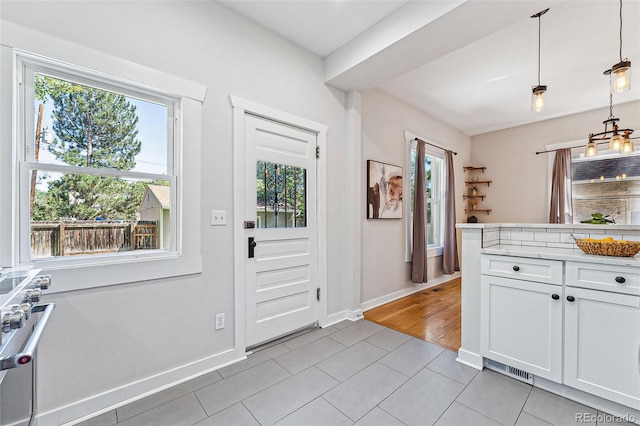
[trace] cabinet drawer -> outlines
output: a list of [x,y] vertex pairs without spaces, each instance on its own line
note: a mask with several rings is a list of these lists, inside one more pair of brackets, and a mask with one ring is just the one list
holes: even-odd
[[551,284],[562,285],[562,270],[563,262],[554,260],[496,255],[482,255],[481,260],[481,266],[482,274],[544,283]]
[[569,286],[600,290],[635,295],[640,295],[640,268],[631,267],[571,262],[567,262],[566,267],[566,285]]

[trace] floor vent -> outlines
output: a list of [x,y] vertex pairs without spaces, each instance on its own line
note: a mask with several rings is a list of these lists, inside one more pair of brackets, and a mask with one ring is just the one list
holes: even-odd
[[527,372],[523,370],[513,367],[507,365],[496,361],[484,358],[484,366],[489,369],[502,373],[515,379],[529,384],[533,384],[533,374]]

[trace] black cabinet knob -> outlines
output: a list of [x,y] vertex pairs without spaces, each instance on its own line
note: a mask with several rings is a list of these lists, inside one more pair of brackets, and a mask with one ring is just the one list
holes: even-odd
[[560,298],[561,297],[557,294],[552,294],[552,296],[551,296],[553,300],[559,300]]
[[616,282],[620,284],[622,284],[626,282],[625,278],[621,276],[617,276],[615,279]]
[[572,296],[567,296],[567,301],[572,302],[576,301],[574,300],[576,299]]
[[516,265],[512,267],[512,269],[517,272],[518,271],[520,270],[520,267]]

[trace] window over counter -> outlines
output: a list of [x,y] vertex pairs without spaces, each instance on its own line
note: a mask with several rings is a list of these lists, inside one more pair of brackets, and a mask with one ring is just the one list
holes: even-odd
[[[425,179],[426,191],[425,195],[427,222],[427,247],[431,249],[441,249],[444,223],[444,153],[427,145],[425,149]],[[407,235],[407,260],[411,259],[413,235],[413,198],[416,176],[416,143],[412,137],[408,139],[407,160],[407,169],[409,173],[409,179],[405,189],[407,196],[403,198],[408,202],[406,209],[407,213],[406,229]]]
[[177,147],[174,126],[179,121],[176,113],[179,99],[98,76],[68,65],[50,64],[21,59],[22,82],[19,92],[25,113],[21,118],[23,134],[19,164],[20,186],[21,262],[72,256],[105,256],[144,251],[176,251],[176,219],[174,214],[177,195],[174,153]]
[[601,152],[595,157],[584,157],[584,149],[575,149],[572,156],[572,188],[574,223],[589,219],[593,213],[600,213],[614,220],[616,224],[640,225],[640,153],[623,155],[618,153]]

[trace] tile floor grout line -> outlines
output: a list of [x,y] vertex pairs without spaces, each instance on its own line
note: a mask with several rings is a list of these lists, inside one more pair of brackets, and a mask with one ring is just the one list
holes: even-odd
[[251,411],[244,402],[247,399],[240,401],[240,403],[247,411],[256,422],[258,425],[262,425],[260,422]]
[[206,416],[205,418],[206,418],[210,417],[207,411],[198,397],[195,392],[196,391],[191,392],[193,393],[196,399],[200,405],[204,412]]
[[[442,416],[450,409],[453,404],[457,402],[462,405],[465,406],[456,400],[460,397],[460,396],[465,390],[467,388],[468,384],[463,386],[463,387],[460,391],[447,407],[438,417],[434,423],[432,424],[435,425]],[[495,420],[483,415],[483,417],[487,418],[497,423],[500,423]],[[446,376],[441,375],[445,378]],[[438,373],[436,372],[436,374],[440,374]],[[481,414],[482,416],[482,413],[478,413]],[[471,383],[470,381],[469,384]]]

